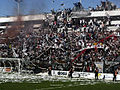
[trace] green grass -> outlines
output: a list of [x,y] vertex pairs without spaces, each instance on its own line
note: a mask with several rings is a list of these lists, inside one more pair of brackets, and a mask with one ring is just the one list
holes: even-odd
[[[89,82],[84,82],[82,86],[80,81],[75,82],[77,81],[73,82],[69,81],[69,82],[53,81],[49,82],[51,81],[43,81],[40,83],[26,83],[28,82],[20,83],[1,83],[0,86],[0,90],[120,90],[120,83],[111,83],[97,82],[96,84],[92,84],[92,86],[90,82],[88,83]],[[85,85],[86,84],[88,85]]]

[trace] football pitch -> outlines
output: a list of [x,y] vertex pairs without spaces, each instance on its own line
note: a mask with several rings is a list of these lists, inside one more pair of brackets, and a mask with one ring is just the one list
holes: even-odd
[[120,81],[113,82],[113,81],[96,80],[92,79],[93,80],[88,79],[78,78],[72,78],[72,79],[67,77],[63,77],[49,76],[44,76],[46,75],[40,76],[25,74],[19,74],[13,73],[15,74],[0,74],[0,90],[120,90]]
[[79,81],[70,81],[66,82],[60,81],[42,81],[39,83],[31,83],[27,82],[17,83],[13,82],[15,83],[8,83],[10,82],[5,83],[1,83],[0,86],[0,90],[120,90],[120,83],[116,82],[105,82],[101,81],[103,82],[99,81],[83,81],[85,82],[81,81],[83,82]]

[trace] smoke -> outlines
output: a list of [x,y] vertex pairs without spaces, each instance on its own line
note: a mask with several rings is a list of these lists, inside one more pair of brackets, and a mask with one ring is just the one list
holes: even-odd
[[[20,2],[20,14],[22,15],[35,14],[43,13],[45,10],[46,9],[48,8],[47,1],[50,1],[48,0],[22,0],[22,2]],[[13,0],[14,2],[13,1],[14,5],[13,10],[13,15],[17,16],[15,15],[17,15],[17,10],[18,6],[17,8],[17,3]]]
[[48,1],[46,0],[24,0],[22,5],[24,10],[24,14],[37,14],[45,12],[44,11],[47,7],[46,2]]

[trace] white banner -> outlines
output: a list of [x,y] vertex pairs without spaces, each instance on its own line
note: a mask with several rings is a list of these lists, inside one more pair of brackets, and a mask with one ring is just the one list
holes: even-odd
[[52,75],[55,76],[63,76],[68,77],[69,71],[62,71],[56,70],[52,70]]
[[84,72],[75,72],[71,75],[73,75],[73,77],[79,78],[77,77],[89,79],[94,79],[95,78],[95,74],[94,73]]
[[[85,72],[75,72],[72,74],[73,78],[78,78],[91,79],[95,79],[95,73]],[[99,73],[98,75],[98,79],[103,80],[101,79],[108,80],[113,80],[113,74],[105,73]],[[55,76],[61,76],[68,77],[69,73],[69,71],[62,71],[56,70],[52,70],[52,75]],[[116,78],[116,80],[120,80],[120,74],[118,74]]]

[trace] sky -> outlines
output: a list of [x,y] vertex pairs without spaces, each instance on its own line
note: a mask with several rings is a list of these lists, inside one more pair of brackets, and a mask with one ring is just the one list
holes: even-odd
[[[62,9],[63,7],[61,7],[61,4],[64,3],[64,7],[66,8],[71,8],[73,7],[73,3],[80,1],[81,0],[54,0],[54,2],[53,4],[53,0],[23,0],[23,2],[21,2],[20,7],[21,10],[20,10],[23,15],[32,14],[36,14],[44,12],[50,12],[54,7],[54,10]],[[0,0],[0,16],[13,16],[17,14],[17,2],[16,4],[15,0]],[[101,1],[105,1],[106,0],[82,0],[82,6],[83,4],[84,8],[88,8],[89,6],[94,7],[96,7],[96,5],[100,5],[100,3]],[[120,0],[108,0],[111,1],[119,7],[120,7]]]

